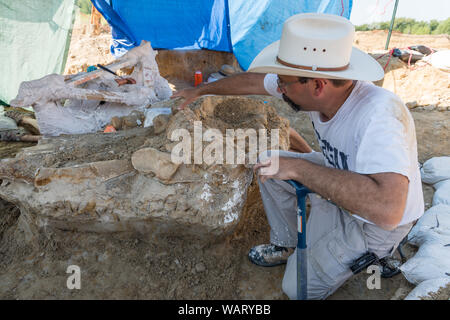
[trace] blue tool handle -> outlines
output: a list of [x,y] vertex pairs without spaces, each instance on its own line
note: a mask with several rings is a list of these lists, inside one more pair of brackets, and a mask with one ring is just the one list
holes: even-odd
[[298,253],[297,254],[297,299],[300,300],[307,300],[307,250],[301,250],[297,249]]
[[297,181],[293,180],[288,180],[286,181],[295,188],[297,197],[297,215],[298,219],[297,223],[298,231],[298,235],[297,248],[302,249],[306,249],[306,195],[312,192]]
[[311,192],[311,191],[298,182],[294,180],[286,180],[290,184],[295,188],[297,197],[298,238],[297,245],[297,299],[302,300],[307,300],[307,261],[306,238],[306,195]]
[[306,249],[306,194],[305,196],[301,195],[300,197],[297,193],[297,211],[298,209],[297,216],[297,223],[298,235],[297,248],[302,249]]
[[296,190],[297,196],[302,195],[300,196],[305,196],[309,193],[311,193],[311,191],[307,188],[297,181],[293,180],[286,180],[286,182],[287,182],[293,186]]

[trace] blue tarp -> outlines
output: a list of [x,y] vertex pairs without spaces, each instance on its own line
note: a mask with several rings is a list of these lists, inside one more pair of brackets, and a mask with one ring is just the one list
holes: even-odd
[[246,70],[259,52],[266,46],[280,38],[283,22],[289,17],[297,13],[312,12],[321,12],[339,15],[349,19],[353,0],[132,0],[91,0],[112,27],[113,44],[111,48],[112,55],[119,56],[144,40],[150,41],[153,49],[206,49],[220,51],[233,52],[241,67]]

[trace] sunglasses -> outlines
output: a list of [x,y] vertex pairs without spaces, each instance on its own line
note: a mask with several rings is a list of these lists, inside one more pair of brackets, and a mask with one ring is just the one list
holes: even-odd
[[289,85],[299,82],[298,80],[289,82],[282,82],[278,77],[277,79],[277,83],[278,87],[280,90],[281,91],[285,90],[285,88]]

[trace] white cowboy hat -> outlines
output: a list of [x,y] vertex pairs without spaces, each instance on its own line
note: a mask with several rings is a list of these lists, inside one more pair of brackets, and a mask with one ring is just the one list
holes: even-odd
[[286,20],[284,24],[281,39],[269,45],[258,54],[249,67],[248,72],[265,73],[273,73],[285,75],[319,78],[377,81],[384,77],[384,70],[377,61],[367,54],[352,46],[355,31],[352,23],[345,18],[329,14],[306,13],[295,15]]

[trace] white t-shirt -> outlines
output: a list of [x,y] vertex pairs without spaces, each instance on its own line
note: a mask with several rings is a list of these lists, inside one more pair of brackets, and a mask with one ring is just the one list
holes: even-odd
[[[385,89],[376,86],[369,82],[358,81],[350,95],[332,119],[325,122],[321,121],[319,112],[309,112],[317,139],[325,159],[325,166],[351,171],[362,174],[371,174],[387,172],[393,172],[406,176],[409,180],[409,185],[406,206],[403,217],[399,225],[404,225],[421,217],[424,211],[424,203],[417,151],[417,146],[414,122],[409,110],[395,94]],[[281,94],[277,92],[277,75],[269,74],[265,77],[264,83],[266,91],[274,96],[281,97]],[[353,215],[365,221],[370,222],[360,217]]]

